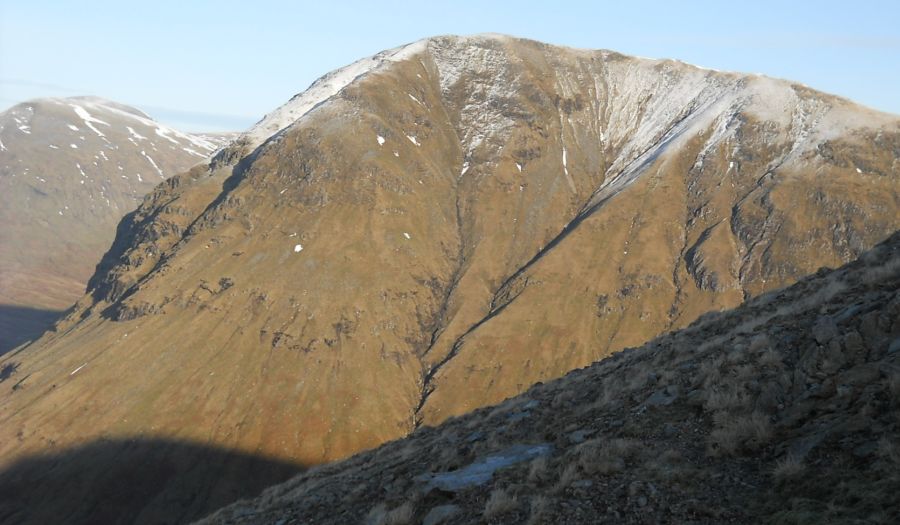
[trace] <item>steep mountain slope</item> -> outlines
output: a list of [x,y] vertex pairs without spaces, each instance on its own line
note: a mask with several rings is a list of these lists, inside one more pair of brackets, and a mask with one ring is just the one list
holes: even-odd
[[40,99],[19,104],[0,114],[0,280],[0,353],[33,336],[39,335],[47,326],[38,315],[38,326],[28,326],[30,309],[56,311],[66,309],[79,298],[100,257],[113,241],[116,224],[139,204],[143,196],[162,180],[207,159],[227,138],[223,135],[188,135],[159,124],[136,109],[98,98],[74,97],[65,99]]
[[678,62],[630,58],[612,52],[574,50],[498,36],[432,38],[368,58],[328,75],[267,117],[212,161],[157,187],[124,223],[80,302],[55,332],[0,362],[11,371],[0,397],[0,462],[100,438],[153,437],[224,447],[308,465],[340,458],[509,396],[668,330],[685,326],[706,311],[729,307],[826,266],[850,260],[900,226],[900,120],[785,81],[698,69]]
[[857,261],[835,271],[822,271],[790,287],[758,297],[732,311],[705,316],[687,328],[609,358],[550,383],[535,386],[520,396],[432,428],[421,428],[406,439],[299,476],[251,501],[240,502],[213,515],[202,523],[446,523],[896,523],[900,517],[900,419],[900,231]]

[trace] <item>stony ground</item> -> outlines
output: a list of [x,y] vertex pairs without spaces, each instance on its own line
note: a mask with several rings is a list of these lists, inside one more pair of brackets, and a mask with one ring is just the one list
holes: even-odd
[[764,295],[733,311],[707,315],[685,329],[616,355],[551,383],[536,385],[522,395],[432,428],[421,428],[411,436],[339,463],[314,469],[267,491],[256,500],[239,502],[207,518],[203,523],[364,523],[381,524],[426,523],[895,523],[900,519],[900,323],[900,237],[899,233],[857,261],[835,271],[823,270],[789,288]]

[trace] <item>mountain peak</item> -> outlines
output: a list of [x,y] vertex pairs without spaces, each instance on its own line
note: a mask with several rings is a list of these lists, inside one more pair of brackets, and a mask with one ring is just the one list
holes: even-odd
[[21,342],[40,334],[46,326],[46,321],[71,305],[80,295],[100,256],[112,241],[118,221],[140,203],[141,199],[161,181],[204,160],[225,142],[226,137],[188,134],[159,123],[135,108],[102,98],[80,97],[34,99],[18,104],[0,114],[0,290],[0,354]]
[[[445,35],[426,38],[367,57],[331,72],[316,80],[311,86],[268,114],[246,132],[235,145],[245,152],[252,151],[340,93],[348,86],[414,57],[430,65],[426,69],[446,93],[463,74],[482,76],[480,84],[493,90],[494,105],[505,97],[502,91],[515,92],[522,77],[503,76],[512,66],[537,54],[550,58],[564,56],[574,63],[602,63],[602,67],[586,68],[583,74],[591,78],[582,79],[601,85],[619,81],[629,89],[621,94],[632,107],[626,111],[643,111],[639,106],[643,97],[651,97],[654,90],[667,90],[668,104],[652,103],[663,119],[685,107],[698,109],[689,117],[701,127],[710,119],[722,116],[708,110],[713,104],[716,111],[751,112],[765,119],[775,119],[785,126],[793,121],[798,133],[826,138],[835,131],[831,126],[863,108],[841,98],[818,92],[796,83],[763,76],[714,70],[671,59],[653,59],[623,55],[614,51],[580,49],[557,46],[495,33],[485,33],[467,36]],[[853,124],[871,127],[897,124],[893,116],[868,110],[865,119],[856,119]],[[832,112],[841,113],[837,120],[828,116]],[[594,96],[606,96],[610,94],[597,91]],[[477,111],[491,110],[480,106]]]
[[[0,458],[14,458],[105,436],[145,435],[228,447],[306,465],[336,460],[508,397],[695,320],[853,258],[900,227],[897,210],[900,121],[788,82],[694,68],[677,62],[636,59],[608,51],[572,50],[518,38],[436,37],[383,52],[326,75],[258,124],[217,159],[161,183],[119,226],[117,238],[89,282],[89,290],[53,332],[2,361],[17,388],[1,394]],[[178,500],[193,508],[160,510],[196,516],[200,502],[168,495],[156,503]],[[192,476],[202,461],[188,458],[174,477]],[[197,475],[228,494],[231,482]]]

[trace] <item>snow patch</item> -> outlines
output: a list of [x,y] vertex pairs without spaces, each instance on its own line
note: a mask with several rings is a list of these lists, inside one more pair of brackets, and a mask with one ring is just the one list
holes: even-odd
[[384,144],[385,142],[385,140],[383,136],[377,135],[376,140],[377,138],[377,141],[380,146]]
[[300,244],[296,244],[293,249],[294,252],[297,253],[301,252],[303,250],[303,246]]
[[405,232],[403,232],[403,236],[407,239],[411,239],[411,237],[409,233]]
[[79,128],[77,126],[70,124],[68,124],[67,127],[71,130],[77,132],[79,131]]
[[126,128],[131,136],[138,140],[149,140],[144,136],[135,131],[132,127],[128,126],[126,126]]
[[47,146],[50,148],[53,149],[59,149],[59,147],[55,145],[51,144]]
[[190,154],[201,157],[202,158],[206,158],[207,156],[200,153],[190,148],[184,147],[183,146],[182,150]]
[[417,146],[421,146],[421,145],[417,140],[416,136],[412,135],[406,135],[406,136],[413,144]]
[[143,150],[142,149],[141,154],[141,155],[145,157],[153,167],[156,171],[160,177],[164,179],[165,177],[162,171],[150,156]]
[[75,144],[70,144],[70,148],[74,149],[78,149],[78,146]]
[[441,92],[447,96],[460,81],[466,82],[464,97],[460,102],[460,127],[463,131],[461,138],[465,156],[469,157],[477,147],[489,137],[506,135],[515,121],[504,113],[504,109],[521,84],[520,79],[509,66],[509,58],[501,46],[483,45],[488,42],[504,38],[493,35],[479,35],[465,38],[439,38],[428,41],[428,47],[438,71]]
[[102,120],[94,118],[90,113],[81,106],[74,104],[69,104],[78,116],[82,119],[86,126],[96,133],[100,137],[104,137],[106,136],[93,125],[95,123],[109,127],[110,124]]
[[167,135],[172,130],[161,128],[163,127],[156,127],[155,130],[155,134],[159,136],[176,145],[180,146],[180,142]]

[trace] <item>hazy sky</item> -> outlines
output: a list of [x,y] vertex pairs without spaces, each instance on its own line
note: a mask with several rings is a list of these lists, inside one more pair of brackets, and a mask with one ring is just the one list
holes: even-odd
[[581,48],[604,48],[641,56],[678,59],[712,68],[758,73],[795,80],[881,110],[900,114],[900,1],[662,1],[617,0],[613,2],[513,1],[394,2],[389,0],[358,2],[348,0],[307,2],[247,1],[82,1],[0,0],[0,110],[29,98],[48,96],[97,95],[136,106],[159,120],[186,130],[244,129],[327,72],[362,57],[430,35],[498,32]]

